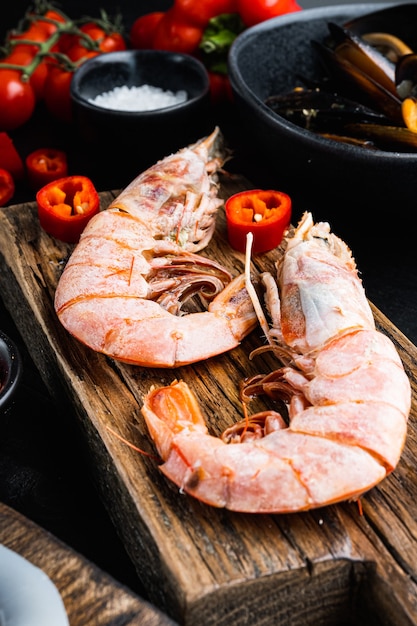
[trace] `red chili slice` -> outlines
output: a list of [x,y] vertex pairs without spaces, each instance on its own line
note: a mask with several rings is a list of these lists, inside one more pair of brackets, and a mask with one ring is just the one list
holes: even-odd
[[100,202],[98,194],[91,180],[84,176],[69,176],[54,181],[41,188],[37,193],[36,197],[38,208],[38,214],[41,226],[47,233],[60,240],[69,243],[77,243],[85,227],[89,221],[100,209]]
[[0,206],[4,206],[10,201],[14,194],[15,190],[15,185],[14,180],[10,172],[4,169],[0,169]]
[[231,246],[235,249],[244,253],[246,248],[246,236],[250,231],[253,235],[252,253],[259,253],[274,249],[279,245],[287,228],[290,224],[292,207],[291,198],[285,193],[280,191],[255,189],[238,193],[230,197],[225,204],[227,223],[228,239]]
[[24,178],[24,167],[22,159],[17,151],[11,138],[6,132],[0,132],[0,168],[7,170],[13,176],[14,180],[18,180]]
[[36,191],[50,182],[68,176],[67,154],[64,151],[53,148],[40,148],[29,154],[26,158],[26,165],[28,181],[31,187]]

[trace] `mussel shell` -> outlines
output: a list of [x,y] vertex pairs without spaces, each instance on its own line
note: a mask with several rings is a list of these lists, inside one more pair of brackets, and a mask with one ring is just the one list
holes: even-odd
[[374,147],[384,150],[400,152],[417,152],[417,133],[411,131],[406,128],[393,126],[368,124],[348,124],[345,129],[350,136],[364,139],[368,142],[372,143]]
[[352,98],[362,103],[379,111],[391,119],[393,123],[401,125],[402,121],[401,108],[401,102],[398,96],[384,88],[381,84],[377,82],[370,76],[348,60],[338,56],[334,50],[316,41],[312,41],[312,46],[318,53],[326,69],[337,83],[342,93],[347,94]]
[[332,140],[347,143],[369,149],[374,149],[404,152],[417,152],[417,134],[406,129],[401,126],[393,126],[391,120],[382,114],[361,104],[346,98],[336,93],[315,89],[297,89],[289,93],[271,96],[264,101],[274,112],[291,122],[305,129]]
[[412,53],[413,51],[410,47],[401,40],[392,34],[386,33],[373,32],[371,33],[364,33],[362,36],[364,41],[374,47],[390,61],[394,64],[396,64],[402,56]]
[[346,124],[355,122],[359,123],[390,124],[387,117],[361,104],[346,98],[336,93],[317,89],[297,89],[285,94],[273,95],[266,99],[265,104],[278,114],[290,121],[306,129],[316,132],[332,132],[341,131],[345,128]]
[[333,132],[319,132],[318,134],[325,138],[344,143],[357,146],[369,150],[394,151],[398,153],[417,153],[417,133],[411,131],[405,128],[395,126],[360,123],[347,123],[343,129],[337,129]]
[[408,3],[390,6],[344,22],[344,27],[354,34],[360,36],[366,33],[375,32],[388,32],[402,40],[413,50],[417,50],[417,3]]
[[341,27],[334,23],[329,23],[328,26],[333,49],[336,57],[344,59],[355,65],[359,69],[373,80],[395,95],[395,63],[393,62],[377,48],[358,36],[348,30]]
[[377,149],[374,143],[366,138],[359,138],[346,135],[342,134],[330,133],[324,133],[319,133],[321,137],[342,143],[345,143],[354,146],[370,150]]

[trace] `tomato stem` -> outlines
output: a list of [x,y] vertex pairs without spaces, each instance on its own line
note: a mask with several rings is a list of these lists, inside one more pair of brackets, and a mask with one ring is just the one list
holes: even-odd
[[[101,19],[97,19],[86,17],[75,21],[70,19],[62,13],[60,13],[65,20],[64,23],[37,13],[31,13],[24,16],[31,22],[35,22],[40,18],[44,21],[55,25],[56,29],[52,35],[44,41],[39,41],[28,38],[9,38],[7,42],[7,48],[2,48],[5,56],[12,51],[15,46],[26,45],[36,46],[38,50],[34,56],[32,62],[26,65],[21,65],[0,61],[0,69],[10,69],[20,71],[22,80],[27,81],[31,76],[45,57],[48,57],[56,61],[60,62],[62,68],[68,71],[75,71],[79,66],[82,60],[74,62],[64,53],[52,51],[53,47],[56,45],[63,34],[76,35],[82,42],[87,51],[100,51],[100,40],[93,39],[89,34],[82,31],[78,26],[93,20],[97,24],[107,33],[120,29],[120,19],[113,25],[103,9],[101,12]],[[23,31],[16,30],[15,34]]]
[[222,14],[210,19],[202,37],[199,47],[205,65],[211,71],[227,74],[227,58],[230,47],[236,38],[244,29],[244,25],[239,15],[234,13],[232,14]]

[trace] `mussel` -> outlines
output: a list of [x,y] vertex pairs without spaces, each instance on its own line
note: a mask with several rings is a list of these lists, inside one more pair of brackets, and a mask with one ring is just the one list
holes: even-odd
[[382,33],[389,34],[400,40],[413,50],[417,49],[417,3],[408,3],[398,4],[398,3],[349,20],[344,23],[344,28],[356,36],[365,37],[372,33]]
[[[331,22],[328,25],[330,36],[328,50],[333,53],[330,58],[333,59],[333,69],[338,70],[338,61],[346,61],[353,67],[359,70],[376,84],[380,85],[387,91],[396,95],[395,88],[395,63],[391,59],[391,55],[386,56],[386,51],[382,52],[380,44],[377,48],[364,37],[360,37],[343,27]],[[341,72],[345,72],[344,67]]]
[[266,104],[278,115],[299,126],[329,139],[358,146],[369,149],[392,150],[400,151],[417,152],[417,134],[403,127],[393,126],[391,120],[385,115],[360,103],[351,100],[333,92],[328,92],[322,89],[298,88],[286,94],[271,96],[266,100]]
[[344,42],[337,45],[334,49],[317,42],[312,42],[313,47],[320,54],[322,62],[329,74],[343,92],[348,93],[354,98],[374,107],[386,115],[396,123],[402,125],[401,101],[396,92],[395,81],[395,66],[389,62],[377,63],[384,55],[378,55],[373,57],[365,52],[366,47],[360,48],[354,41],[350,39],[347,31],[340,29],[334,24],[329,24],[333,34],[337,31],[339,37],[345,35]]
[[347,124],[355,122],[360,123],[389,124],[389,119],[382,114],[362,104],[349,99],[333,91],[327,91],[322,88],[297,88],[291,92],[281,95],[275,95],[266,99],[266,104],[276,113],[290,121],[306,129],[318,132],[343,132]]
[[273,95],[266,100],[266,104],[278,114],[299,125],[330,138],[370,148],[417,152],[417,4],[407,4],[387,7],[340,25],[328,23],[329,34],[323,42],[311,41],[312,45],[328,76],[319,87],[305,89],[299,88],[290,93],[279,96]]

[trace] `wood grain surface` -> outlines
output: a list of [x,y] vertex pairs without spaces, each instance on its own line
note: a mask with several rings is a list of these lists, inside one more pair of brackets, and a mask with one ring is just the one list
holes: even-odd
[[43,570],[57,588],[62,598],[70,626],[153,626],[175,626],[175,623],[148,603],[140,599],[109,576],[40,527],[4,504],[0,503],[0,542],[26,559],[35,566]]
[[[211,508],[183,494],[163,477],[154,459],[135,452],[111,433],[110,428],[146,452],[155,453],[140,412],[143,394],[153,385],[167,384],[178,378],[188,382],[199,398],[211,432],[216,435],[242,416],[238,396],[238,383],[243,377],[271,366],[267,358],[250,362],[247,354],[261,340],[257,330],[232,352],[178,370],[162,370],[125,365],[94,352],[69,336],[57,319],[53,306],[55,287],[72,248],[55,241],[40,229],[34,204],[12,206],[0,211],[0,285],[2,296],[51,394],[60,402],[72,402],[91,453],[91,471],[104,502],[152,602],[182,625],[257,625],[380,624],[407,626],[417,623],[417,534],[415,461],[416,447],[416,348],[374,307],[377,326],[394,340],[412,384],[413,400],[407,443],[401,461],[393,474],[362,498],[363,515],[355,503],[345,503],[294,515],[247,515]],[[205,253],[237,272],[243,268],[243,256],[232,251],[226,242],[224,216],[220,211],[217,234]],[[250,185],[239,176],[222,177],[221,194],[224,198]],[[261,270],[270,268],[278,252],[258,257],[254,264]],[[101,193],[102,208],[107,206],[116,193]]]

